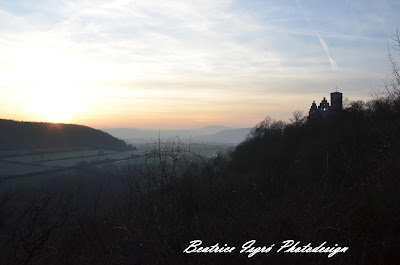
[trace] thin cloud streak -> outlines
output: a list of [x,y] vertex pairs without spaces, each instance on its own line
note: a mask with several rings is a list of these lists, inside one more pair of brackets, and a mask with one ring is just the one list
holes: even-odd
[[[331,66],[332,71],[333,70],[337,70],[338,68],[337,64],[336,63],[334,59],[330,56],[327,44],[318,32],[315,32],[315,35],[319,40],[327,56]],[[299,8],[302,12],[305,19],[310,26],[312,25],[311,21],[307,15],[304,9],[299,0],[296,0],[296,2]]]
[[331,65],[331,67],[333,70],[337,70],[338,68],[337,64],[336,63],[330,55],[329,52],[328,48],[325,42],[319,33],[316,33],[316,35],[318,38],[325,51]]

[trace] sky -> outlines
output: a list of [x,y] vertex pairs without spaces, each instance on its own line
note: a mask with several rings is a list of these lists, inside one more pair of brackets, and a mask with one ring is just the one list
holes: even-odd
[[45,121],[81,124],[97,128],[114,127],[161,128],[197,128],[208,125],[222,125],[234,127],[252,127],[267,116],[287,121],[297,109],[308,112],[313,100],[320,101],[338,88],[348,100],[370,100],[372,92],[381,87],[391,68],[388,59],[391,35],[400,25],[400,1],[349,0],[327,1],[316,0],[272,1],[198,0],[193,1],[157,0],[0,0],[0,118],[30,121]]

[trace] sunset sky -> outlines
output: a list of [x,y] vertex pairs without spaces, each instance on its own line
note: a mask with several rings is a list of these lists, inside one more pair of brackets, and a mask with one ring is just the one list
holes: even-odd
[[179,1],[159,0],[0,0],[0,118],[30,121],[50,121],[82,124],[99,128],[110,127],[165,128],[195,128],[207,125],[223,125],[235,127],[251,127],[266,117],[287,120],[295,110],[308,111],[313,100],[319,101],[337,89],[350,100],[369,100],[371,91],[380,87],[390,70],[388,59],[388,42],[392,33],[400,26],[400,1],[364,1],[359,0],[337,1],[240,1],[218,0]]

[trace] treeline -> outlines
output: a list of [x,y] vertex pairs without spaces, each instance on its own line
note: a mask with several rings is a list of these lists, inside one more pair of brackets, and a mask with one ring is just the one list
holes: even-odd
[[77,148],[106,149],[118,151],[123,151],[128,149],[127,144],[123,141],[116,138],[102,131],[81,125],[52,123],[26,122],[22,122],[11,120],[0,119],[0,144],[2,152],[3,151],[49,149],[68,149]]
[[[263,193],[282,202],[279,206],[280,219],[278,223],[281,230],[281,236],[287,235],[291,238],[306,238],[311,241],[321,241],[340,242],[351,247],[345,264],[395,264],[400,262],[400,224],[400,199],[398,195],[400,191],[400,96],[391,94],[368,102],[352,102],[339,116],[308,122],[304,119],[295,119],[288,124],[268,118],[256,126],[246,140],[238,146],[231,156],[232,167],[238,172],[248,175]],[[339,264],[337,260],[331,264]]]
[[[254,128],[245,141],[241,143],[231,155],[233,167],[240,172],[263,178],[267,177],[282,184],[281,180],[285,180],[285,185],[307,185],[311,182],[320,179],[322,175],[334,174],[339,175],[345,170],[343,166],[351,159],[357,156],[358,164],[370,159],[379,164],[382,157],[399,153],[400,133],[399,129],[400,113],[397,99],[392,102],[387,98],[380,98],[366,103],[360,102],[351,102],[347,108],[335,116],[325,119],[312,120],[306,123],[306,117],[296,116],[290,124],[279,121],[275,121],[268,117]],[[360,177],[370,172],[360,172]],[[335,178],[330,181],[340,182],[340,179]]]

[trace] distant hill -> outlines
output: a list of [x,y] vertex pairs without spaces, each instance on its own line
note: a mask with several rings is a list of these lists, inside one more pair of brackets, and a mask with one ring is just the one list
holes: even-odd
[[224,130],[226,130],[235,129],[230,127],[224,126],[217,126],[213,125],[215,126],[207,126],[197,129],[194,130],[198,132],[201,134],[214,134]]
[[83,148],[104,149],[108,149],[117,151],[121,151],[129,149],[128,145],[123,141],[112,136],[100,130],[94,129],[86,126],[70,124],[49,123],[37,122],[22,122],[11,120],[0,119],[0,151],[19,150],[52,149],[73,148]]
[[237,129],[233,129],[223,130],[216,133],[202,136],[195,137],[194,140],[197,142],[201,142],[211,144],[238,144],[243,141],[244,141],[246,137],[250,132],[251,128],[241,128]]
[[219,144],[237,144],[243,141],[250,130],[250,128],[243,128],[237,129],[224,126],[207,126],[201,128],[193,129],[171,130],[149,130],[133,128],[107,128],[102,130],[109,133],[114,136],[123,139],[132,144],[139,143],[148,143],[161,137],[162,139],[174,137],[178,136],[182,141],[196,143]]
[[174,129],[176,130],[168,129],[167,130],[163,129],[158,130],[156,129],[150,129],[128,128],[104,128],[101,130],[121,139],[133,139],[131,138],[143,139],[158,138],[159,134],[162,137],[173,137],[178,136],[182,138],[189,138],[195,136],[212,134],[217,133],[223,130],[232,129],[232,128],[224,126],[207,126],[202,128],[190,129]]

